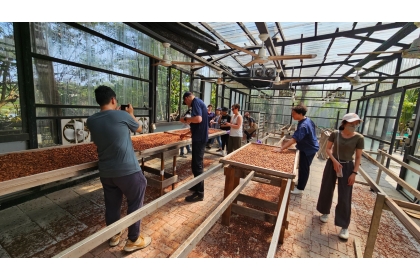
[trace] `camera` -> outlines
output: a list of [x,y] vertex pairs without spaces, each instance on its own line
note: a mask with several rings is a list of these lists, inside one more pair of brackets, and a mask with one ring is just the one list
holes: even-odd
[[121,110],[126,111],[126,108],[130,107],[128,106],[130,105],[121,105],[120,108]]

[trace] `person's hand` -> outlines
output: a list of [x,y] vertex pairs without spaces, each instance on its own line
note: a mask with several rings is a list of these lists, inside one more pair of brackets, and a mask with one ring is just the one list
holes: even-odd
[[277,148],[272,150],[274,151],[272,152],[280,153],[284,150],[281,148]]
[[338,161],[334,161],[333,164],[333,165],[335,172],[339,172],[340,170],[341,168],[342,170],[342,166]]
[[127,109],[126,107],[126,111],[130,114],[133,114],[134,113],[134,109],[132,105],[129,103]]
[[355,183],[356,174],[353,173],[349,176],[348,181],[348,185],[351,186]]

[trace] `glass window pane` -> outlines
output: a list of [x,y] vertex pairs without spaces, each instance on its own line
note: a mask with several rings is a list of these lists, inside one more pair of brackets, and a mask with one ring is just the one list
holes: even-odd
[[13,23],[9,22],[0,22],[0,135],[14,134],[22,132],[22,124],[20,100],[20,95],[18,83],[16,57]]
[[167,107],[168,99],[168,68],[163,66],[159,66],[158,69],[158,81],[157,90],[156,111],[156,118],[158,122],[161,121],[167,121],[168,119],[168,111]]

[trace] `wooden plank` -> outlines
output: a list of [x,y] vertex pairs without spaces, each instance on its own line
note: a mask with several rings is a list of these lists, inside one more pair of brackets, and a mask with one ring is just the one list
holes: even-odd
[[402,208],[411,209],[416,211],[420,211],[420,205],[411,202],[403,201],[395,199],[392,200],[396,203],[396,204]]
[[174,148],[176,149],[169,150],[162,152],[164,158],[170,158],[168,157],[178,156],[179,154],[179,150],[178,148]]
[[111,237],[125,229],[141,219],[152,213],[161,207],[203,180],[204,180],[220,170],[225,165],[219,163],[209,167],[207,171],[189,181],[170,192],[169,192],[139,209],[97,232],[56,255],[54,258],[72,258],[81,257],[93,249],[110,239]]
[[381,150],[378,150],[378,152],[382,155],[387,157],[401,165],[407,169],[417,174],[418,175],[420,175],[420,170],[415,168],[416,167],[410,166],[410,165],[387,153]]
[[211,228],[234,200],[235,200],[237,196],[244,188],[247,185],[254,175],[254,172],[250,172],[246,178],[239,184],[237,188],[226,197],[223,201],[205,220],[185,241],[169,258],[187,257],[188,255],[196,245],[204,236]]
[[364,254],[364,258],[371,258],[373,254],[374,247],[376,240],[378,231],[384,203],[385,201],[385,195],[381,193],[377,193],[377,196],[373,212],[372,217],[365,248]]
[[266,222],[268,222],[274,224],[276,221],[276,216],[265,212],[250,208],[235,204],[231,205],[232,212],[245,216],[249,217]]
[[[377,174],[376,183],[379,184],[380,182],[381,175],[382,171],[383,170],[379,169]],[[381,165],[384,165],[385,160],[385,156],[381,155]]]
[[177,182],[178,182],[178,175],[175,175],[171,177],[161,181],[161,180],[156,179],[152,178],[147,178],[148,184],[153,187],[165,188]]
[[356,258],[363,258],[362,248],[361,247],[361,243],[358,237],[354,237],[354,242],[353,242]]
[[[281,202],[281,206],[275,222],[275,226],[269,249],[267,256],[267,258],[274,258],[275,253],[277,248],[280,237],[280,233],[284,226],[285,228],[284,223],[286,216],[285,214],[287,209],[290,192],[292,181],[291,179],[288,179],[286,185],[284,189],[284,195]],[[285,223],[286,225],[287,227],[287,223]]]
[[97,161],[93,162],[87,163],[82,164],[59,169],[27,176],[6,181],[0,182],[0,196],[8,194],[30,188],[52,182],[71,177],[77,176],[83,173],[97,168],[98,162]]
[[242,202],[247,203],[264,208],[274,211],[277,211],[277,204],[269,201],[264,200],[254,197],[242,194],[239,194],[237,198],[237,201],[241,201]]
[[400,185],[407,191],[411,193],[413,195],[418,199],[420,199],[420,192],[418,191],[413,187],[402,179],[396,174],[388,169],[383,165],[378,162],[367,154],[364,154],[366,158],[383,171]]
[[270,180],[270,179],[254,177],[252,180],[253,181],[255,181],[261,183],[270,185],[278,187],[279,185],[280,180]]
[[386,197],[386,198],[385,202],[394,214],[398,219],[406,228],[415,239],[420,243],[420,228],[409,216],[390,198]]
[[[155,175],[159,175],[160,176],[161,174],[159,169],[156,169],[145,165],[145,166],[142,167],[142,170]],[[164,177],[167,178],[169,178],[173,176],[174,175],[165,171],[164,173]]]

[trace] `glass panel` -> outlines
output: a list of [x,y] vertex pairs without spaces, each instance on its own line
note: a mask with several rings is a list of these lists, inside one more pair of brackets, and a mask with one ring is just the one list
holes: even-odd
[[22,125],[20,101],[20,94],[18,84],[17,69],[16,58],[15,43],[13,33],[13,23],[9,22],[0,22],[0,135],[14,134],[22,132]]
[[[118,98],[120,104],[132,104],[134,108],[140,108],[149,107],[149,99],[148,95],[149,87],[149,83],[109,74],[44,60],[37,59],[33,59],[34,86],[35,92],[35,103],[40,104],[67,105],[78,105],[97,106],[94,91],[97,86],[104,85],[111,87],[115,92]],[[56,114],[61,115],[58,111],[50,109],[51,115]]]
[[[420,176],[413,172],[407,169],[406,172],[404,180],[405,181],[409,184],[415,189],[417,189],[419,182]],[[409,165],[418,170],[420,170],[420,165],[410,160]],[[403,192],[413,199],[414,199],[414,196],[410,193],[407,191],[403,189]]]
[[170,91],[170,116],[169,120],[172,121],[176,120],[179,114],[179,104],[181,96],[181,72],[175,68],[171,68],[171,72]]
[[49,119],[46,119],[42,120],[37,120],[36,122],[37,126],[38,140],[38,148],[48,147],[53,146],[59,145],[58,142],[58,138],[57,131],[59,131],[58,126],[58,120]]
[[32,38],[36,34],[32,47],[33,52],[61,59],[95,67],[119,73],[149,79],[149,58],[143,55],[103,39],[87,33],[62,23],[31,23]]
[[156,118],[158,122],[161,121],[167,121],[168,119],[168,68],[163,66],[159,66],[158,69],[158,81],[157,90],[156,111]]

